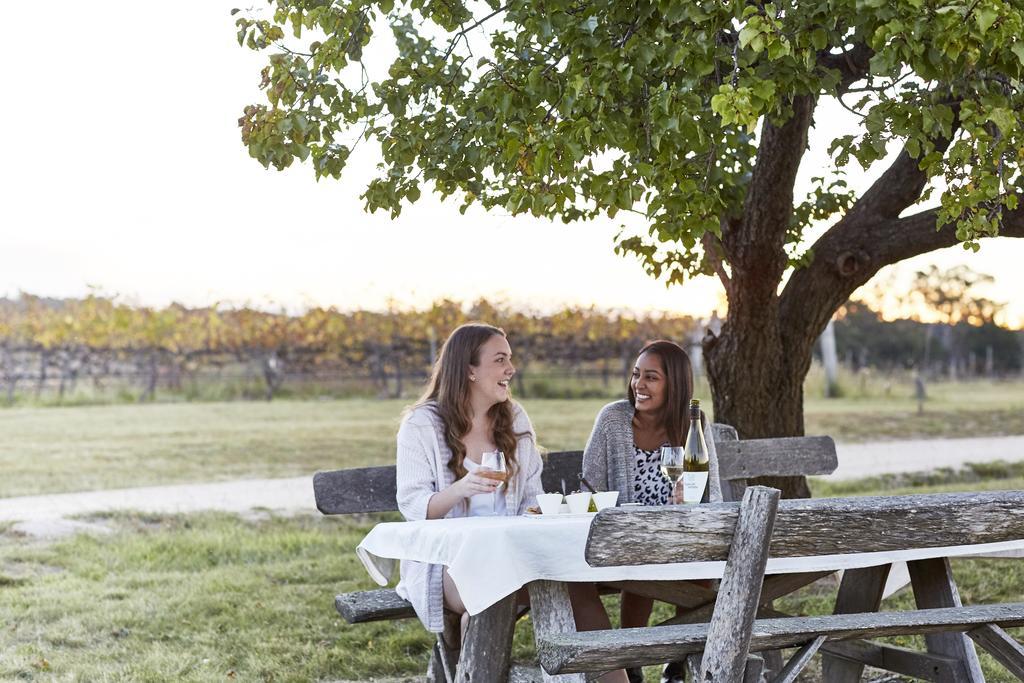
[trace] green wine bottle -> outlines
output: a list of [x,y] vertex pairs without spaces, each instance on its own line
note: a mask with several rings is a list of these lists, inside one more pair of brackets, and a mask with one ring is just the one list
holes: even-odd
[[683,464],[683,503],[692,504],[700,503],[706,490],[709,474],[709,457],[701,423],[701,414],[699,400],[691,399],[689,409],[690,424],[684,447]]

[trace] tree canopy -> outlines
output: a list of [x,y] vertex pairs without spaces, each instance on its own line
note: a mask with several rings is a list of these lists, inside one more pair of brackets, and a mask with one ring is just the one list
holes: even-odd
[[[838,216],[856,205],[840,171],[853,158],[866,167],[884,157],[891,143],[904,144],[912,196],[895,198],[897,214],[935,187],[939,193],[938,224],[955,223],[957,239],[968,243],[999,232],[1006,211],[1017,208],[1019,172],[1024,156],[1021,78],[1024,73],[1024,10],[1012,0],[818,0],[770,3],[729,0],[635,2],[556,0],[509,2],[321,0],[270,0],[272,17],[246,12],[237,19],[239,43],[271,51],[262,82],[268,102],[247,107],[240,123],[251,155],[267,166],[286,168],[296,159],[308,160],[317,176],[340,177],[354,144],[363,138],[379,141],[383,160],[363,195],[368,210],[386,209],[395,215],[426,186],[443,196],[457,195],[464,203],[572,221],[633,210],[647,218],[649,235],[624,235],[618,247],[641,257],[650,273],[673,281],[698,272],[727,274],[733,263],[726,224],[742,219],[754,197],[783,229],[772,238],[786,247],[787,265],[807,261],[797,245],[808,224]],[[860,115],[861,127],[838,134],[828,145],[836,167],[822,170],[808,196],[785,199],[803,149],[790,149],[789,158],[766,147],[765,119],[776,126],[812,116],[813,101],[834,96]],[[765,190],[783,190],[782,201],[758,194],[758,164],[774,156]],[[387,69],[363,63],[366,53],[394,55]]]
[[[298,158],[309,162],[318,177],[341,175],[354,143],[377,140],[382,159],[364,194],[366,209],[398,213],[425,188],[463,203],[571,221],[635,212],[647,229],[621,233],[616,249],[637,256],[650,274],[675,283],[700,272],[718,275],[728,298],[728,315],[719,333],[706,336],[703,343],[716,420],[734,425],[742,439],[803,434],[803,384],[816,338],[852,293],[886,265],[958,243],[974,248],[987,235],[1024,236],[1021,171],[1024,155],[1024,8],[1018,0],[812,0],[768,3],[751,0],[557,0],[464,2],[460,0],[270,0],[271,16],[246,11],[237,20],[240,43],[270,52],[262,81],[267,100],[247,107],[239,123],[250,154],[268,167],[285,168]],[[796,182],[819,104],[833,98],[855,114],[856,123],[825,142],[830,162],[799,197]],[[885,164],[868,190],[855,194],[842,173],[852,163]],[[813,222],[828,228],[808,246],[802,239]],[[788,494],[806,493],[806,488],[773,481]],[[374,67],[381,55],[389,55],[387,69]]]

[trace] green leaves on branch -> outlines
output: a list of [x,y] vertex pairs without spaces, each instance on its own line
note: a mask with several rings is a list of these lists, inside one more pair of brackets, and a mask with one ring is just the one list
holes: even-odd
[[724,84],[719,87],[719,92],[711,98],[711,109],[721,117],[723,124],[728,125],[734,124],[744,126],[751,134],[755,129],[761,116],[769,111],[775,103],[776,86],[774,82],[765,80],[756,80],[752,86],[746,86],[735,88],[730,84]]
[[[254,50],[271,49],[261,79],[266,101],[248,106],[239,122],[248,152],[266,166],[285,168],[298,158],[311,164],[317,177],[339,177],[353,148],[367,140],[380,147],[380,163],[363,196],[366,208],[398,215],[405,203],[417,201],[423,188],[445,197],[459,196],[463,212],[469,205],[567,221],[636,214],[644,227],[622,236],[618,249],[639,256],[649,271],[671,280],[708,269],[699,245],[704,234],[741,215],[757,159],[758,132],[766,119],[783,125],[795,96],[834,97],[843,82],[845,103],[864,117],[862,123],[836,135],[829,148],[839,169],[854,159],[866,168],[905,148],[942,192],[942,219],[956,221],[967,241],[997,229],[1000,212],[1015,201],[1024,145],[1021,84],[1024,73],[1024,11],[1017,0],[827,0],[759,5],[738,0],[647,0],[637,3],[564,0],[470,3],[459,0],[271,0],[272,19],[242,11],[236,19],[240,43]],[[793,212],[785,234],[793,245],[810,223],[840,216],[854,201],[846,187],[822,181]],[[869,72],[849,80],[854,45],[871,55]]]

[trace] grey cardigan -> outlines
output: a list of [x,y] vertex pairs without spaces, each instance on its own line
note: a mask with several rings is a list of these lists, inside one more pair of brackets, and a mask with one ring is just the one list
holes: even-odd
[[[583,454],[583,475],[598,490],[616,490],[620,492],[619,503],[635,502],[633,485],[636,474],[632,421],[635,411],[633,405],[627,400],[620,400],[603,406],[597,417]],[[723,501],[716,450],[709,420],[705,420],[704,434],[709,453],[709,497],[712,502]]]
[[[428,502],[433,495],[454,483],[455,476],[447,466],[452,454],[443,437],[443,424],[433,405],[429,403],[412,409],[402,421],[397,437],[397,460],[396,475],[398,508],[406,520],[422,520],[426,518]],[[517,441],[516,452],[517,472],[506,488],[506,515],[524,514],[527,506],[536,504],[536,494],[542,492],[541,475],[543,463],[536,445],[535,432],[525,411],[520,405],[513,404],[513,431],[522,435]],[[443,629],[443,594],[441,566],[404,560],[400,564],[400,581],[396,589],[398,594],[411,602],[417,615],[428,630],[440,633]],[[448,512],[444,517],[465,517],[468,512],[468,503],[464,500]]]

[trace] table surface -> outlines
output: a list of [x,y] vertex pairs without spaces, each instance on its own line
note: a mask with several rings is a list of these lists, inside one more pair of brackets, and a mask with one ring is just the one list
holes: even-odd
[[[549,580],[567,582],[656,581],[721,578],[726,563],[720,561],[594,568],[586,563],[584,553],[590,526],[596,513],[580,517],[474,517],[377,524],[357,547],[357,553],[369,573],[379,585],[387,585],[399,559],[446,565],[469,613],[476,615],[533,580]],[[951,547],[921,548],[897,551],[790,558],[769,558],[766,574],[811,572],[874,566],[888,563],[919,559],[984,554],[1024,549],[1024,538],[1019,541]]]

